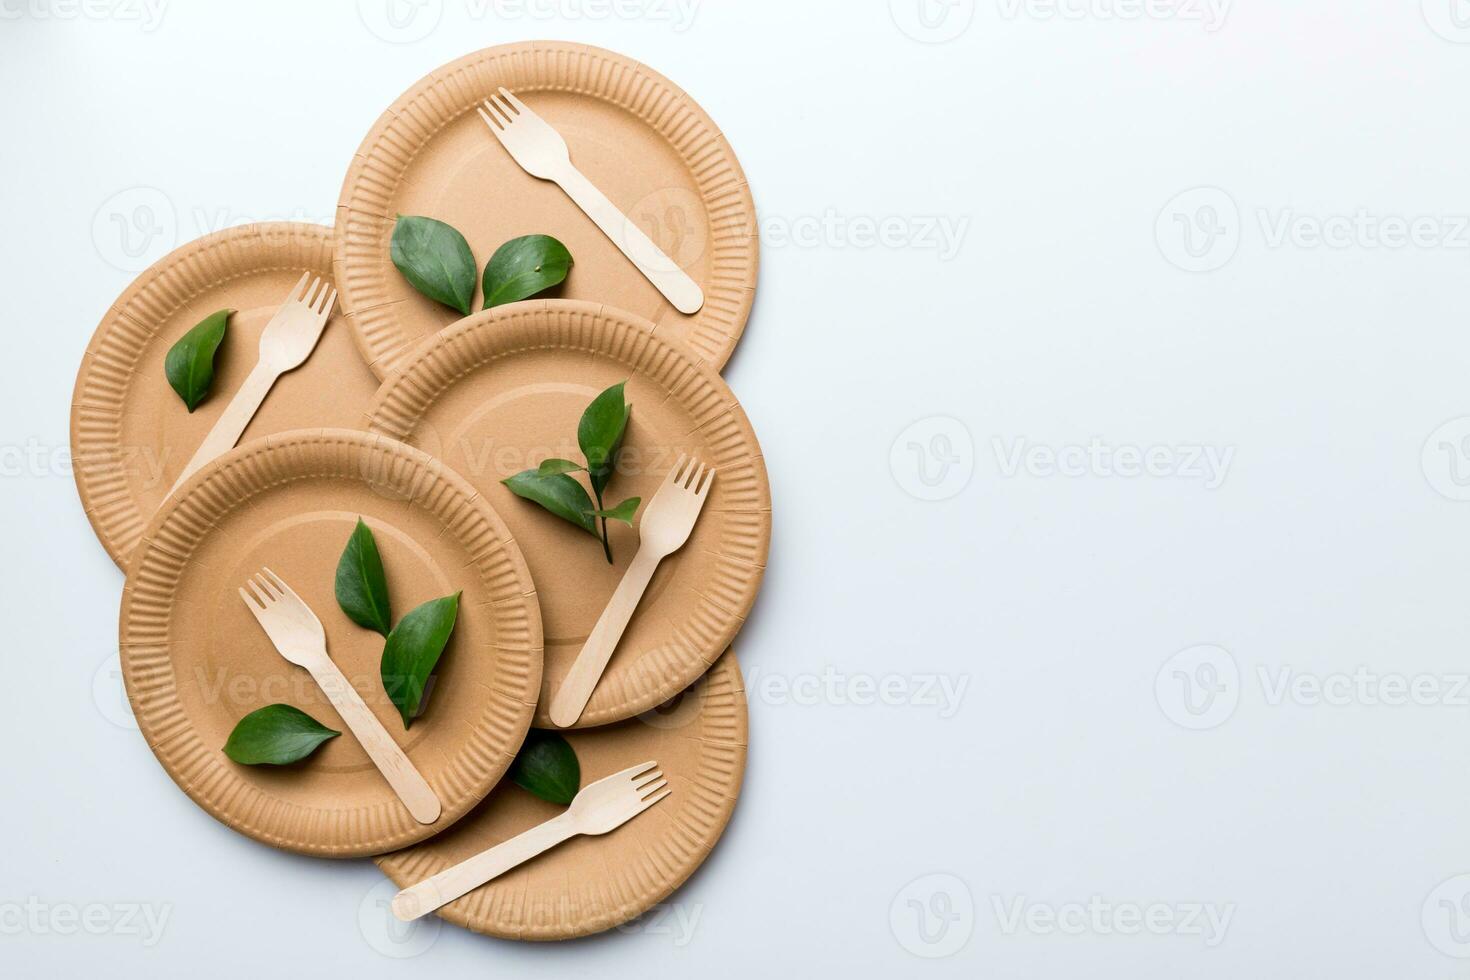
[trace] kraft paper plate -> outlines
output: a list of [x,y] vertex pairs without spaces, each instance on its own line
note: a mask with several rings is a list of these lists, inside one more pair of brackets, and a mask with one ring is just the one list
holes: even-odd
[[[75,480],[90,523],[113,560],[124,567],[142,530],[256,362],[260,333],[305,271],[331,278],[332,242],[330,229],[315,225],[283,222],[247,225],[212,234],[177,249],[141,274],[109,309],[88,346],[75,385],[71,413],[71,440]],[[242,436],[242,443],[270,433],[308,426],[359,427],[378,382],[359,356],[346,323],[332,319],[306,364],[280,378]],[[171,345],[206,316],[224,308],[236,309],[216,360],[216,376],[210,396],[191,414],[166,380],[162,363]]]
[[597,538],[510,492],[500,480],[552,457],[582,460],[575,435],[581,413],[599,392],[622,381],[632,410],[619,466],[605,494],[608,505],[633,495],[648,501],[682,453],[697,457],[718,472],[688,543],[660,564],[577,727],[618,722],[656,706],[693,683],[728,646],[753,604],[764,572],[771,530],[769,484],[754,431],[731,390],[714,371],[663,339],[647,321],[590,303],[555,300],[513,304],[473,315],[447,328],[413,352],[381,387],[370,412],[369,428],[421,448],[461,473],[491,502],[515,535],[536,580],[546,638],[546,665],[536,725],[550,728],[549,703],[637,550],[638,534],[624,525],[610,524],[615,564],[608,565]]
[[[664,900],[690,876],[717,843],[733,811],[744,772],[748,734],[746,701],[735,652],[727,652],[704,679],[665,706],[614,726],[565,734],[580,760],[583,785],[638,763],[655,759],[669,781],[671,796],[605,836],[574,838],[441,908],[438,914],[453,924],[507,939],[562,940],[591,934],[626,923]],[[376,863],[400,887],[407,887],[557,815],[565,808],[545,802],[508,782],[498,786],[476,810],[449,831],[413,848],[379,857]]]
[[[403,444],[364,432],[328,429],[280,433],[238,448],[200,469],[153,517],[138,543],[124,591],[120,624],[121,662],[129,699],[146,741],[175,781],[204,809],[242,834],[287,850],[338,857],[378,854],[418,842],[461,818],[495,785],[525,738],[541,678],[542,632],[534,587],[519,551],[489,502],[443,464]],[[325,628],[329,654],[434,789],[444,808],[436,824],[420,825],[412,818],[308,674],[280,657],[237,593],[241,584],[264,565],[276,572],[309,604]],[[408,730],[384,692],[379,670],[384,638],[351,622],[335,602],[334,577],[339,556],[360,515],[372,528],[386,571],[394,623],[421,602],[463,590],[457,625],[434,675],[424,711]],[[221,751],[239,717],[276,702],[294,705],[342,734],[293,767],[241,766]]]
[[[431,72],[388,108],[361,145],[348,172],[338,206],[336,268],[342,303],[366,359],[381,378],[394,371],[414,344],[460,315],[416,293],[390,261],[390,239],[397,214],[427,215],[449,223],[465,234],[482,272],[497,247],[509,239],[532,233],[553,235],[568,246],[575,264],[558,296],[607,303],[658,323],[659,335],[675,340],[718,370],[726,363],[749,317],[757,275],[758,245],[753,201],[736,156],[711,119],[687,94],[650,68],[616,53],[580,44],[538,41],[487,48]],[[503,86],[515,92],[564,137],[575,165],[704,288],[706,305],[693,317],[678,313],[556,185],[531,177],[514,162],[477,115],[475,106]]]

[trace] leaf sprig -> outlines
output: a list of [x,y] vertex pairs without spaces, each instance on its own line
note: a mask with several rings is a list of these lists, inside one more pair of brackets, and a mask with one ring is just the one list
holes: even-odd
[[[450,224],[426,216],[398,215],[390,243],[390,258],[410,284],[424,295],[467,316],[471,313],[476,279],[476,261],[466,238]],[[499,247],[486,265],[481,277],[485,309],[526,299],[564,282],[574,262],[565,244],[548,235],[529,235],[512,239]]]
[[[613,562],[607,528],[609,519],[631,525],[642,498],[630,497],[609,508],[604,505],[604,492],[614,472],[632,409],[625,401],[625,383],[618,383],[599,394],[585,410],[578,425],[578,441],[586,465],[559,458],[543,460],[536,469],[525,470],[501,481],[516,495],[529,500],[600,539],[608,562]],[[591,495],[571,473],[586,472],[592,491]]]
[[456,624],[461,593],[430,600],[413,609],[391,628],[391,606],[384,568],[371,530],[360,517],[338,562],[334,589],[340,609],[353,621],[386,637],[380,664],[380,675],[386,692],[399,711],[406,730],[421,709],[430,676],[443,653]]

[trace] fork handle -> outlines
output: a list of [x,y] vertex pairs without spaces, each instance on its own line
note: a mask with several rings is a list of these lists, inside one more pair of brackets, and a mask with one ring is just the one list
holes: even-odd
[[399,892],[390,904],[394,915],[402,921],[412,921],[434,911],[577,834],[577,830],[568,811],[459,863]]
[[234,447],[280,374],[260,360],[247,377],[170,490],[170,494],[176,491],[191,475],[210,461]]
[[313,678],[328,697],[340,716],[412,815],[420,824],[432,824],[441,814],[441,803],[432,789],[333,662],[315,664],[311,671]]
[[604,194],[573,165],[568,163],[564,172],[556,177],[556,181],[569,196],[680,313],[696,314],[704,304],[703,292],[699,285],[646,235],[633,220],[616,207]]
[[582,714],[662,557],[640,547],[552,701],[549,713],[552,722],[559,727],[568,727],[576,723]]

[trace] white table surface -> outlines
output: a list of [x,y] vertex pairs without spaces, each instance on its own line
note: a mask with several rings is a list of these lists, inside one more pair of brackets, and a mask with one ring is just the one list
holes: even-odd
[[[406,0],[316,3],[191,0],[0,0],[0,265],[4,283],[1,399],[4,803],[0,810],[0,972],[12,976],[481,976],[1450,977],[1470,968],[1470,739],[1470,487],[1470,181],[1470,9],[1461,0],[798,0]],[[693,94],[727,134],[750,178],[765,234],[757,309],[727,374],[760,434],[774,492],[776,529],[764,592],[738,644],[751,692],[750,768],[732,825],[705,867],[655,917],[598,938],[548,947],[500,942],[435,924],[389,933],[376,869],[275,853],[216,824],[173,786],[117,703],[115,613],[122,577],[92,536],[67,470],[67,414],[77,363],[96,322],[141,264],[202,233],[254,219],[330,221],[346,162],[383,107],[431,68],[481,46],[538,36],[591,42],[643,59]]]

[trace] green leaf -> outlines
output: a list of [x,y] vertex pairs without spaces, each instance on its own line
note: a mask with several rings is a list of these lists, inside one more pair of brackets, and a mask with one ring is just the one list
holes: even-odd
[[502,481],[514,494],[539,504],[548,511],[576,525],[594,536],[598,536],[595,519],[591,516],[593,504],[585,488],[575,479],[565,474],[542,475],[536,470],[525,470]]
[[565,805],[570,804],[580,788],[580,766],[574,751],[564,737],[558,733],[532,728],[507,774],[516,785],[549,802]]
[[228,320],[235,310],[225,309],[211,314],[187,332],[167,352],[164,367],[167,380],[192,413],[199,403],[208,395],[213,381],[215,355],[225,335]]
[[406,729],[420,708],[427,680],[441,656],[456,623],[460,592],[422,604],[409,612],[388,635],[381,661],[380,671],[386,692],[400,712]]
[[633,497],[624,500],[615,507],[609,510],[593,511],[594,516],[610,520],[620,521],[631,527],[633,526],[633,518],[642,499],[638,497]]
[[569,460],[553,458],[542,461],[536,472],[540,476],[545,476],[582,471],[583,467]]
[[596,397],[584,412],[578,427],[578,443],[587,461],[587,467],[594,491],[599,498],[611,477],[631,410],[624,400],[624,382],[609,388]]
[[392,628],[389,598],[384,569],[372,532],[360,517],[338,562],[335,580],[335,592],[338,603],[344,613],[357,624],[387,636]]
[[322,725],[310,716],[294,707],[279,703],[266,706],[249,713],[238,722],[229,736],[223,750],[230,759],[243,765],[285,765],[296,762],[310,755],[324,742],[341,734]]
[[500,246],[486,265],[483,276],[484,309],[525,299],[565,281],[573,259],[566,247],[557,239],[544,235],[528,235],[511,240]]
[[399,215],[391,238],[390,253],[392,261],[413,287],[429,298],[469,315],[475,287],[476,265],[471,249],[462,234],[450,225],[428,217]]

